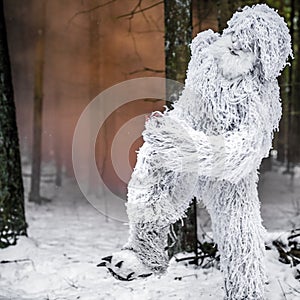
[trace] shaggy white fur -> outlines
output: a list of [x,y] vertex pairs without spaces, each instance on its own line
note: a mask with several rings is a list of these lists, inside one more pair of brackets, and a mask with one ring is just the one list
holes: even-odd
[[[146,124],[146,128],[143,134],[145,142],[139,151],[138,158],[128,189],[128,201],[127,206],[130,223],[130,237],[124,249],[130,250],[149,268],[154,272],[164,271],[167,266],[167,257],[164,249],[169,225],[182,218],[193,196],[204,202],[211,216],[215,238],[221,254],[221,267],[225,280],[226,299],[264,299],[264,282],[265,278],[263,262],[264,248],[262,237],[264,230],[261,224],[260,207],[257,192],[257,171],[263,157],[267,156],[272,145],[273,131],[277,129],[281,115],[281,107],[277,77],[286,64],[288,57],[292,55],[289,31],[283,19],[272,9],[265,5],[258,5],[251,7],[245,7],[242,12],[237,12],[228,23],[228,28],[220,35],[210,30],[202,32],[195,37],[191,45],[192,56],[188,68],[184,91],[172,110],[161,114],[155,113]],[[118,255],[122,260],[122,250]]]
[[231,35],[226,35],[221,37],[212,44],[209,48],[210,53],[214,56],[216,62],[220,69],[221,73],[226,79],[231,80],[244,75],[248,73],[253,70],[255,61],[255,56],[253,52],[249,51],[243,51],[240,47],[238,43],[234,43],[233,40],[234,37]]

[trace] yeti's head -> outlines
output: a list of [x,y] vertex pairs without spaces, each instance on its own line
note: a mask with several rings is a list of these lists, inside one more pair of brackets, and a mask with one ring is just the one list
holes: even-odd
[[259,75],[263,81],[271,80],[279,76],[281,71],[285,67],[290,55],[292,58],[291,39],[287,25],[282,17],[273,9],[264,4],[251,7],[246,6],[241,12],[236,12],[228,22],[228,27],[224,30],[220,40],[216,43],[227,44],[231,55],[236,56],[235,60],[245,61],[245,66],[251,69],[253,64],[260,70]]

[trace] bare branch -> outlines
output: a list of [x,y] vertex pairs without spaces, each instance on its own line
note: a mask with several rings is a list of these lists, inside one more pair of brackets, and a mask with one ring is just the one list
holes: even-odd
[[162,70],[153,69],[151,68],[145,67],[142,69],[133,71],[127,74],[131,75],[143,72],[148,72],[159,73],[163,73],[166,71]]
[[144,8],[140,8],[139,10],[136,8],[140,7],[141,3],[141,0],[139,0],[138,4],[137,4],[131,12],[121,15],[117,17],[118,19],[122,18],[126,18],[127,17],[131,19],[135,14],[142,13],[150,9],[163,3],[165,1],[160,1],[156,3]]
[[[140,13],[141,13],[150,28],[150,24],[151,18],[150,21],[144,12],[156,6],[160,5],[163,1],[158,2],[147,7],[143,8],[142,7],[142,1],[144,0],[138,0],[136,4],[133,8],[130,13],[125,14],[118,17],[116,18],[119,19],[125,17],[127,17],[128,23],[128,32],[133,42],[134,50],[136,55],[141,63],[142,63],[142,58],[139,53],[137,48],[137,44],[132,27],[132,20],[135,14]],[[134,71],[133,74],[136,73],[143,72],[143,71],[156,72],[155,70],[151,71],[151,69],[149,68],[145,68],[145,69]],[[158,27],[156,23],[156,27]],[[130,72],[129,75],[131,74]]]
[[111,0],[109,1],[108,1],[104,3],[98,5],[89,9],[84,10],[76,12],[69,20],[68,23],[69,25],[73,20],[75,18],[79,15],[89,13],[100,8],[108,5],[118,0]]
[[279,279],[277,279],[280,286],[282,292],[285,300],[287,300],[286,294],[283,288]]
[[142,30],[140,31],[133,31],[134,34],[140,34],[155,33],[164,33],[164,31],[162,30],[157,31],[159,30]]
[[153,18],[153,16],[149,16],[149,18],[153,24],[156,28],[158,32],[165,32],[165,30],[164,29],[160,29],[157,23]]
[[32,260],[30,259],[17,259],[15,260],[4,260],[0,261],[0,264],[17,263],[20,262],[30,261],[32,262]]
[[135,53],[138,58],[140,62],[142,62],[142,58],[138,51],[137,46],[136,40],[134,35],[131,30],[131,23],[129,20],[130,24],[129,23],[130,27],[129,33],[131,38],[132,39]]
[[129,17],[132,18],[133,16],[133,15],[137,10],[139,7],[141,10],[141,6],[142,0],[139,0],[138,2],[131,12],[133,14]]

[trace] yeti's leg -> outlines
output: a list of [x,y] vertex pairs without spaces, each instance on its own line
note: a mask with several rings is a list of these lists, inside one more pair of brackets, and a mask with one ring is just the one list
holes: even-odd
[[167,237],[169,230],[169,225],[184,217],[184,213],[188,207],[192,198],[197,177],[193,174],[181,173],[177,173],[167,168],[165,163],[159,155],[155,151],[150,144],[145,143],[138,154],[138,160],[130,182],[128,186],[128,198],[127,209],[130,225],[130,236],[128,241],[124,248],[130,248],[134,250],[145,265],[154,270],[160,272],[166,270],[168,263],[168,258],[164,248],[167,246]]
[[167,254],[165,250],[167,245],[167,238],[169,230],[169,224],[165,226],[158,225],[154,222],[141,223],[135,223],[131,222],[130,227],[130,234],[128,242],[122,247],[122,250],[129,250],[133,251],[140,261],[152,272],[157,273],[161,273],[165,272],[168,266],[168,258]]
[[264,242],[262,237],[264,232],[261,222],[260,207],[255,180],[253,175],[249,180],[242,180],[236,185],[223,183],[215,199],[210,199],[206,204],[211,216],[214,234],[221,256],[221,269],[224,275],[225,283],[226,299],[231,300],[240,300],[244,299],[259,300],[264,299],[264,287],[265,277],[263,261],[264,255]]
[[[139,261],[147,268],[145,272],[160,273],[165,271],[168,265],[168,258],[165,248],[167,245],[167,237],[169,230],[169,225],[184,217],[184,213],[188,207],[193,195],[195,183],[197,177],[193,174],[175,172],[167,168],[166,164],[149,143],[144,143],[139,152],[137,162],[128,187],[128,196],[127,211],[129,219],[130,229],[130,235],[128,241],[120,251],[112,256],[112,264],[118,266],[112,271],[119,274],[123,277],[133,272],[137,273],[136,269],[140,270]],[[126,260],[133,261],[133,256],[137,257],[139,262],[127,264],[127,271],[126,268]],[[119,261],[125,262],[120,265]]]

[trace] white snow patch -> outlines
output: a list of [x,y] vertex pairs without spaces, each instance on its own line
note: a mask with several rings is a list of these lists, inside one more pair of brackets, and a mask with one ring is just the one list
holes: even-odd
[[[224,297],[223,280],[220,271],[214,268],[206,269],[197,268],[182,262],[177,264],[173,258],[170,264],[167,274],[129,282],[122,282],[115,279],[103,268],[96,268],[102,257],[119,250],[126,241],[128,236],[128,225],[119,222],[111,221],[106,222],[104,217],[93,208],[81,195],[74,181],[65,180],[63,188],[57,189],[55,197],[51,203],[40,206],[30,203],[26,203],[26,215],[29,226],[28,232],[29,238],[21,237],[17,245],[0,250],[0,261],[16,261],[0,264],[0,300],[55,300],[69,299],[92,300],[111,300],[116,299],[129,300],[158,300],[162,299],[219,300]],[[270,241],[277,237],[286,242],[286,230],[291,230],[291,219],[299,226],[300,216],[296,216],[290,199],[299,193],[300,186],[298,176],[300,172],[295,173],[292,189],[288,176],[279,171],[264,173],[261,187],[263,216],[268,229],[273,231],[265,238]],[[300,282],[294,278],[298,268],[293,268],[278,261],[278,253],[274,249],[267,251],[266,264],[269,282],[266,286],[267,299],[276,300],[282,299],[293,300],[299,299],[300,291]]]

